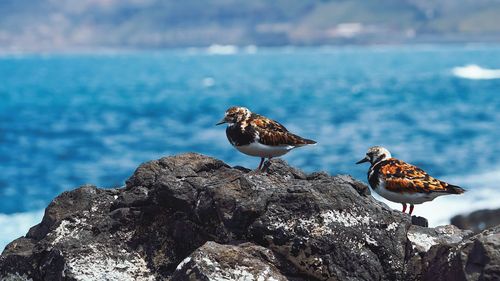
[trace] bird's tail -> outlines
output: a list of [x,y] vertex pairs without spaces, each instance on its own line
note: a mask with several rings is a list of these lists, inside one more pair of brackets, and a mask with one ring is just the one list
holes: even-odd
[[312,145],[318,143],[316,141],[308,139],[304,139],[304,142],[307,144]]
[[447,185],[449,193],[454,194],[461,194],[465,192],[466,190],[464,188],[454,185]]
[[307,139],[300,137],[299,136],[300,140],[297,144],[296,146],[298,147],[308,145],[315,145],[317,142],[313,140]]

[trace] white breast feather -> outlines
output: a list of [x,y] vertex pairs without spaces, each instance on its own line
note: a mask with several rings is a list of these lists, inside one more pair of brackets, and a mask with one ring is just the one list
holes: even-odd
[[289,145],[271,146],[259,143],[260,142],[253,142],[248,145],[236,146],[234,147],[241,152],[248,155],[253,156],[266,158],[277,157],[281,156],[287,153],[296,147]]
[[385,181],[381,180],[380,179],[378,187],[375,191],[381,196],[386,199],[393,202],[399,203],[420,204],[429,201],[431,201],[437,197],[442,195],[446,195],[447,193],[438,192],[424,193],[401,193],[390,191],[385,188]]

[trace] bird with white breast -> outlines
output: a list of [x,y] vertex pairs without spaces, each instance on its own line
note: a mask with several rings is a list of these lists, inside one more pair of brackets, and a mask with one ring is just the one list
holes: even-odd
[[236,106],[228,109],[225,113],[224,117],[217,125],[227,123],[226,134],[229,141],[236,149],[244,154],[262,158],[257,170],[262,171],[264,160],[281,156],[296,148],[316,144],[316,141],[301,137],[290,132],[282,125],[276,121],[252,112],[247,108]]
[[355,164],[360,164],[368,161],[371,165],[368,172],[368,181],[373,190],[386,199],[393,202],[401,203],[403,206],[402,212],[406,212],[407,204],[410,204],[409,214],[411,215],[414,209],[414,205],[423,203],[434,199],[439,196],[454,194],[461,194],[465,192],[463,188],[445,182],[432,177],[420,168],[392,157],[390,152],[386,148],[379,146],[373,146],[367,152],[365,157]]

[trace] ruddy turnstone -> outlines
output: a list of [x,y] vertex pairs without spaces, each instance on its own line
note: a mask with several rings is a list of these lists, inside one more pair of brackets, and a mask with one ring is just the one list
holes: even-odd
[[414,204],[420,204],[424,202],[431,201],[435,198],[442,195],[459,194],[466,192],[463,188],[441,181],[430,176],[420,168],[391,157],[391,153],[385,148],[379,146],[375,146],[370,148],[366,154],[366,157],[356,163],[357,164],[368,162],[372,163],[368,173],[368,180],[371,187],[381,196],[393,202],[401,203],[403,205],[402,212],[406,212],[408,202],[410,205],[409,214],[411,215],[414,208]]
[[225,113],[224,117],[217,125],[228,123],[226,130],[226,134],[229,141],[236,149],[245,154],[262,158],[257,170],[261,170],[265,158],[270,159],[274,157],[278,157],[283,155],[295,148],[317,143],[312,140],[303,138],[290,132],[282,125],[275,121],[260,115],[253,113],[248,109],[244,107],[231,107]]

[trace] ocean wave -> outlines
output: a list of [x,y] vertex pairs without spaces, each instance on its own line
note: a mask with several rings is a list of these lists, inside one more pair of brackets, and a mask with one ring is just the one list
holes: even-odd
[[207,54],[222,55],[230,55],[238,53],[238,47],[233,45],[223,45],[216,44],[209,46],[206,50]]
[[452,72],[455,76],[466,79],[480,80],[493,79],[500,79],[500,69],[493,69],[483,68],[479,66],[474,64],[464,66],[452,68]]
[[258,49],[259,48],[255,45],[249,45],[245,47],[243,48],[245,49],[243,49],[245,53],[249,54],[253,54],[257,53]]
[[[313,48],[284,47],[275,49],[239,46],[237,54],[228,56],[210,55],[205,47],[163,52],[140,52],[122,56],[88,56],[72,55],[43,58],[37,55],[27,56],[24,61],[0,59],[0,75],[6,82],[1,84],[0,119],[5,120],[0,127],[0,199],[0,213],[11,214],[45,208],[53,198],[64,191],[89,182],[103,188],[121,186],[141,162],[183,152],[193,151],[216,157],[231,165],[240,165],[252,168],[258,166],[258,159],[239,154],[227,141],[223,128],[213,126],[230,105],[244,105],[259,113],[278,120],[295,133],[317,140],[318,146],[295,151],[282,157],[291,164],[308,172],[323,170],[333,174],[348,174],[365,181],[367,168],[353,165],[370,145],[385,145],[398,157],[423,168],[435,176],[470,189],[491,188],[497,186],[494,180],[479,183],[475,178],[442,177],[489,171],[500,159],[500,145],[497,127],[500,120],[500,97],[495,83],[456,83],[458,78],[442,72],[470,61],[482,66],[500,66],[500,51],[497,47],[474,52],[458,48],[436,47],[413,50],[387,47],[383,52],[363,47]],[[462,196],[448,196],[466,202],[472,191]],[[415,209],[417,213],[427,207],[423,204]],[[438,198],[436,203],[447,202],[445,198]]]
[[473,189],[488,188],[498,188],[500,180],[500,167],[492,168],[488,171],[476,174],[470,175],[459,175],[447,177],[442,178],[447,181],[456,183],[467,188]]
[[13,240],[17,238],[25,235],[31,227],[39,223],[44,215],[44,210],[39,210],[30,212],[9,214],[0,214],[0,228],[2,232],[0,236],[0,248],[3,252],[4,247]]

